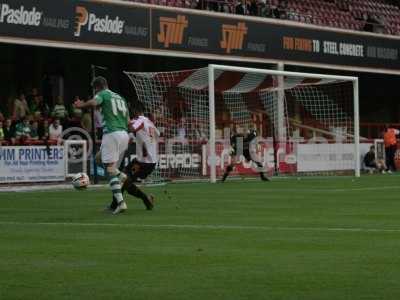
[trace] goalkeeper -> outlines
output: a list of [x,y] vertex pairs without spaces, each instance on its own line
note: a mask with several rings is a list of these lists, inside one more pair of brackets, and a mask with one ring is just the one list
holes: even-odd
[[[263,164],[261,163],[259,158],[256,158],[255,151],[251,151],[250,147],[251,148],[255,147],[256,132],[254,129],[250,130],[246,136],[242,134],[237,133],[237,129],[230,139],[230,143],[232,150],[230,154],[231,158],[231,164],[227,166],[224,174],[222,180],[223,183],[232,171],[233,171],[234,167],[240,163],[240,154],[244,154],[243,155],[247,162],[251,161],[255,163],[259,169],[263,169]],[[259,174],[262,181],[270,181],[261,170]]]

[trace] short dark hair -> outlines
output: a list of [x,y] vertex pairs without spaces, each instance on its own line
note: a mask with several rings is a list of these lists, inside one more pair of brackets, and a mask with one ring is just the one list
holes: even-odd
[[139,102],[135,102],[133,106],[133,110],[132,110],[134,114],[143,114],[144,112],[144,107],[143,103]]
[[93,79],[92,84],[91,84],[93,88],[98,89],[104,89],[108,87],[108,84],[106,78],[102,77],[103,76],[98,76]]

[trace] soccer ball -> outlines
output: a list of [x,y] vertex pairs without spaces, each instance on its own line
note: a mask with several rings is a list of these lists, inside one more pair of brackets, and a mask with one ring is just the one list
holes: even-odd
[[88,175],[84,173],[78,173],[72,177],[72,184],[75,189],[79,189],[78,190],[87,188],[90,183],[90,181]]

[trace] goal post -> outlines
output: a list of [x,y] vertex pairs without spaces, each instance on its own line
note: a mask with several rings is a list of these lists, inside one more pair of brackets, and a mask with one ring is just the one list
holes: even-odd
[[[259,158],[267,175],[350,175],[360,176],[358,81],[357,77],[283,71],[210,64],[205,68],[167,72],[124,72],[132,82],[138,101],[142,103],[148,116],[153,119],[161,134],[159,145],[160,161],[155,174],[162,179],[208,179],[212,182],[216,182],[226,166],[231,162],[230,137],[233,131],[240,129],[243,135],[249,130],[257,129],[257,137],[252,146],[253,151]],[[241,156],[232,176],[254,176],[260,171],[251,162],[247,161]]]
[[[216,180],[216,164],[215,141],[215,92],[214,83],[215,85],[214,75],[216,70],[223,71],[227,71],[251,74],[264,74],[278,77],[278,82],[282,82],[283,77],[306,78],[324,80],[347,81],[352,83],[353,87],[353,99],[354,145],[354,155],[355,159],[354,172],[355,177],[360,177],[360,149],[359,142],[360,138],[359,133],[359,94],[358,77],[329,75],[323,74],[308,73],[294,72],[279,70],[262,69],[254,68],[240,67],[224,65],[208,64],[209,89],[210,115],[210,170],[211,168],[210,177],[210,181],[215,184]],[[279,89],[280,93],[283,89]],[[278,97],[279,100],[282,97]]]

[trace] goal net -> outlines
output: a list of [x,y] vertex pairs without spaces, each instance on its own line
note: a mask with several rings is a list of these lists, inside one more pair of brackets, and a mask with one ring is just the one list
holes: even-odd
[[[160,178],[169,179],[186,179],[209,178],[213,181],[220,176],[232,159],[230,141],[233,131],[246,135],[249,130],[256,130],[258,136],[250,145],[250,151],[263,165],[262,171],[270,175],[328,175],[351,174],[359,175],[358,124],[358,85],[357,78],[225,66],[209,65],[208,68],[170,72],[125,72],[134,86],[138,100],[144,105],[145,111],[154,121],[161,133],[159,146],[160,160],[157,173]],[[233,175],[255,176],[261,169],[241,156],[235,159],[237,163]]]

